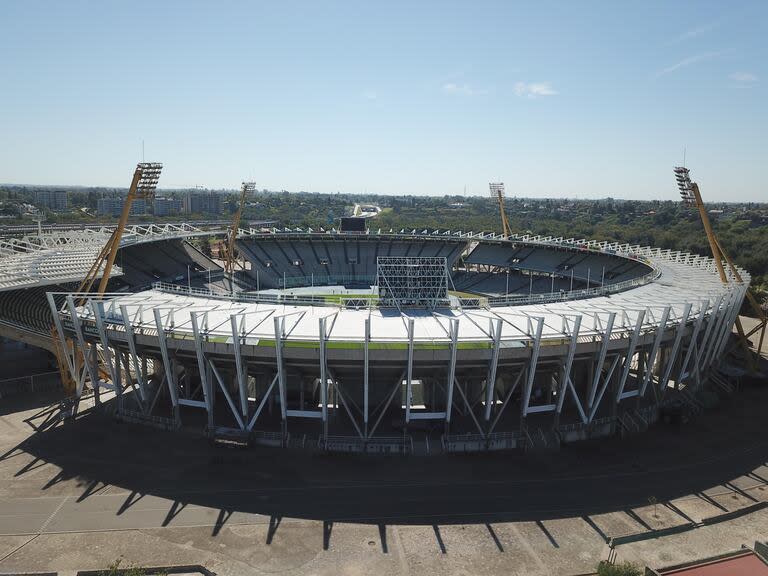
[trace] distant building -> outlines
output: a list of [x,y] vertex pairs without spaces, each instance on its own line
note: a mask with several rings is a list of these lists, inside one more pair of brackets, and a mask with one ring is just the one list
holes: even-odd
[[161,217],[175,215],[181,212],[182,208],[182,202],[180,199],[166,198],[154,198],[154,216]]
[[47,190],[36,190],[35,195],[36,205],[45,207],[55,211],[63,211],[68,208],[67,192],[62,190]]
[[220,195],[212,192],[190,192],[184,197],[182,205],[184,212],[190,214],[194,213],[203,214],[219,214],[221,209],[220,200]]
[[[104,215],[118,217],[121,215],[125,199],[121,198],[102,198],[97,201],[97,210],[99,215]],[[146,201],[143,199],[134,199],[131,205],[130,214],[132,216],[141,216],[146,214]]]

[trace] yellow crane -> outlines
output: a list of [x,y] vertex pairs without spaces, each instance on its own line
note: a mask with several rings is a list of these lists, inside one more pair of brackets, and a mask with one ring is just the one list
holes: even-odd
[[253,182],[243,182],[241,186],[239,201],[227,238],[225,249],[225,273],[229,277],[231,285],[234,287],[234,278],[235,266],[237,262],[236,241],[245,204],[248,193],[254,193],[257,185]]
[[[102,249],[78,288],[77,293],[82,294],[90,292],[97,279],[102,276],[95,294],[100,296],[105,293],[114,263],[131,210],[132,203],[136,198],[151,201],[154,197],[162,167],[162,163],[154,163],[140,162],[136,167],[129,190],[124,203],[118,224]],[[72,345],[71,341],[63,342],[53,326],[51,331],[55,351],[63,386],[66,392],[70,393],[74,391],[75,384],[65,367],[64,354],[71,353]],[[74,364],[81,367],[83,359],[79,354]]]
[[502,231],[504,235],[508,237],[512,235],[510,227],[507,218],[505,208],[505,187],[503,182],[497,182],[493,183],[489,183],[490,193],[491,197],[497,200],[499,207],[502,225]]
[[[691,180],[689,168],[681,167],[675,167],[674,172],[683,203],[687,206],[697,208],[701,219],[720,278],[723,283],[728,283],[728,279],[723,261],[724,259],[734,279],[739,283],[743,282],[742,276],[730,257],[723,248],[713,229],[697,183]],[[749,289],[746,294],[747,299],[759,323],[746,334],[740,319],[737,315],[736,326],[739,338],[747,353],[747,357],[752,369],[756,368],[753,356],[749,352],[749,342],[748,338],[755,334],[760,333],[757,346],[757,352],[759,356],[763,344],[768,320],[765,313]]]
[[[114,263],[131,210],[132,203],[136,199],[143,199],[149,202],[153,200],[162,167],[162,163],[151,163],[144,162],[137,164],[128,193],[126,197],[118,224],[78,288],[78,293],[85,293],[90,291],[97,278],[102,276],[96,293],[101,296],[105,293]],[[103,266],[103,272],[99,272]]]

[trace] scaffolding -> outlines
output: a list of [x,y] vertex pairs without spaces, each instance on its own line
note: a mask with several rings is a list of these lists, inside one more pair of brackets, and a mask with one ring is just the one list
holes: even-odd
[[379,288],[379,301],[382,306],[395,306],[400,309],[404,307],[421,307],[434,308],[448,303],[448,289],[450,277],[446,257],[410,257],[377,257],[377,284]]

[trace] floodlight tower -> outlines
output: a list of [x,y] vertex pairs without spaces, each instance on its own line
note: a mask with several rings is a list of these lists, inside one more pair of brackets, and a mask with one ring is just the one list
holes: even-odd
[[511,230],[506,216],[505,207],[505,187],[503,182],[492,183],[494,182],[490,183],[489,182],[490,196],[498,201],[502,224],[502,231],[504,235],[508,237],[511,236]]
[[252,193],[256,191],[256,186],[255,182],[242,182],[238,207],[235,213],[231,227],[229,231],[225,248],[225,273],[230,276],[230,281],[234,287],[234,281],[233,277],[236,260],[236,239],[248,192]]
[[[684,205],[690,207],[696,207],[705,230],[721,281],[726,284],[728,280],[723,262],[725,259],[731,273],[737,282],[744,282],[737,268],[720,243],[713,229],[699,190],[698,183],[691,181],[689,168],[681,167],[675,167],[674,172],[680,194]],[[762,347],[768,320],[764,312],[752,293],[748,289],[746,296],[759,321],[757,325],[749,332],[745,334],[738,315],[736,321],[737,330],[744,346],[748,349],[748,338],[754,334],[761,332],[757,347],[758,355]],[[750,363],[753,360],[750,355]]]
[[[105,293],[112,269],[130,213],[132,204],[134,199],[143,199],[151,201],[154,197],[162,167],[161,163],[142,162],[137,165],[125,200],[120,218],[117,226],[102,249],[78,288],[77,293],[89,293],[101,271],[101,280],[96,294],[101,295]],[[51,330],[55,353],[65,391],[69,394],[75,393],[76,384],[65,368],[64,355],[74,354],[74,361],[77,366],[81,366],[85,360],[82,351],[73,354],[73,347],[70,340],[62,341],[54,325]],[[97,386],[96,391],[96,402],[99,402]]]
[[130,187],[123,206],[121,215],[116,228],[103,248],[84,279],[77,290],[82,293],[90,291],[103,265],[103,270],[97,292],[100,296],[105,293],[111,272],[130,213],[132,204],[135,199],[142,199],[151,201],[154,197],[162,167],[162,163],[140,162],[136,167]]

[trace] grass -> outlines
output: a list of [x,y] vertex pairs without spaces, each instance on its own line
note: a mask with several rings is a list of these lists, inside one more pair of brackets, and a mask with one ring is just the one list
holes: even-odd
[[644,571],[638,566],[629,562],[625,562],[620,564],[613,564],[603,561],[598,564],[597,571],[597,576],[642,576]]
[[348,299],[360,298],[365,299],[373,298],[373,304],[377,305],[378,301],[377,296],[368,292],[366,293],[355,293],[333,294],[327,294],[307,295],[310,296],[321,297],[327,303],[341,304],[343,300]]
[[163,571],[159,572],[152,571],[154,572],[149,573],[144,569],[133,565],[129,565],[124,568],[121,568],[122,559],[118,559],[111,564],[107,569],[99,573],[100,576],[167,576],[167,572]]
[[466,292],[458,291],[449,291],[449,295],[454,296],[458,298],[470,299],[471,298],[481,298],[483,297],[476,294]]

